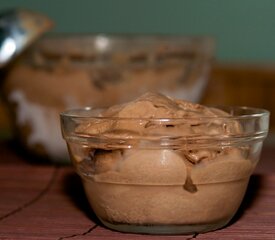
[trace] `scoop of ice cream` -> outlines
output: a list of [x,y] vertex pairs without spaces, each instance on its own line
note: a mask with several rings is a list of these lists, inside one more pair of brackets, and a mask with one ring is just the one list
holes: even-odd
[[[80,125],[75,132],[96,135],[101,134],[114,137],[116,134],[120,138],[120,134],[128,131],[128,137],[138,134],[143,136],[148,134],[163,133],[174,135],[176,134],[182,136],[196,134],[231,134],[240,132],[241,128],[238,122],[232,120],[230,121],[220,120],[219,117],[229,116],[229,114],[220,110],[213,108],[208,108],[204,106],[182,100],[174,100],[161,94],[149,92],[145,94],[133,101],[128,103],[114,106],[104,111],[99,115],[100,119],[95,119],[87,123]],[[165,121],[155,121],[155,119],[162,119],[160,118],[174,119],[176,120],[167,122]],[[208,117],[218,117],[210,122]]]
[[[194,183],[197,184],[237,179],[248,176],[252,169],[252,165],[250,161],[239,161],[244,158],[240,150],[236,148],[225,148],[222,150],[219,148],[200,148],[193,144],[192,148],[186,146],[185,137],[197,137],[204,138],[207,136],[217,136],[226,138],[233,134],[242,132],[241,127],[236,120],[223,117],[229,117],[229,114],[219,109],[206,107],[201,105],[181,100],[175,100],[161,94],[149,92],[131,102],[111,107],[101,112],[94,118],[87,123],[83,123],[77,127],[76,132],[79,134],[89,135],[101,138],[127,140],[137,140],[131,143],[132,150],[113,150],[106,145],[104,151],[97,151],[93,154],[95,173],[98,175],[97,180],[138,183],[185,183],[186,189],[191,191],[195,191]],[[177,152],[170,149],[170,146],[165,149],[158,149],[148,150],[148,143],[143,138],[147,140],[157,139],[164,136],[173,139],[181,139],[182,141],[173,147]],[[162,121],[159,119],[169,119],[169,121]]]
[[[220,227],[230,220],[237,209],[243,196],[250,176],[255,164],[247,157],[249,149],[244,146],[226,145],[234,134],[242,134],[241,124],[224,111],[181,100],[175,100],[157,93],[147,93],[134,101],[120,105],[116,105],[102,112],[87,122],[79,125],[76,129],[77,134],[83,134],[98,140],[98,145],[93,143],[87,163],[92,165],[93,170],[92,179],[84,179],[84,186],[94,210],[101,219],[110,223],[146,225],[185,224],[217,224],[215,228]],[[221,144],[222,140],[225,145]]]

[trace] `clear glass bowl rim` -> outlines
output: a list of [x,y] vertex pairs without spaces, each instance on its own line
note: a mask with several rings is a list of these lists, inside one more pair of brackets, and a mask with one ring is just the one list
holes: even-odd
[[115,121],[123,120],[136,121],[140,120],[149,121],[174,121],[197,120],[237,120],[258,118],[265,117],[269,117],[270,113],[269,111],[261,108],[248,107],[244,106],[214,106],[214,107],[228,112],[236,110],[241,110],[246,111],[251,113],[235,115],[223,116],[205,116],[195,117],[173,118],[131,118],[123,117],[125,118],[117,117],[103,117],[95,116],[83,115],[83,113],[92,112],[92,111],[101,110],[101,108],[86,107],[80,108],[75,108],[66,110],[60,113],[61,118],[72,118],[80,120],[87,120],[91,119],[104,120],[117,120]]
[[[201,148],[235,146],[246,144],[257,141],[262,141],[267,135],[269,127],[269,111],[263,109],[247,107],[227,107],[227,109],[236,110],[242,110],[249,113],[238,116],[208,117],[208,116],[184,118],[126,118],[104,117],[80,116],[79,111],[86,112],[91,112],[94,108],[86,107],[87,108],[82,108],[67,110],[60,114],[61,120],[61,125],[63,138],[68,142],[74,142],[86,144],[93,143],[107,144],[115,148],[136,148],[136,140],[141,141],[145,141],[146,143],[144,148],[154,148],[158,149],[163,148],[180,148],[183,146],[191,148]],[[214,134],[206,132],[189,134],[180,133],[176,135],[171,134],[135,135],[128,136],[115,135],[110,137],[103,134],[94,134],[76,133],[73,129],[69,127],[68,122],[73,122],[77,125],[91,121],[89,120],[106,121],[131,121],[135,124],[137,124],[141,121],[147,121],[151,123],[168,125],[183,124],[187,121],[193,120],[203,124],[211,123],[220,120],[226,122],[234,121],[243,122],[241,123],[248,126],[252,123],[254,127],[252,128],[245,128],[242,132],[224,133],[214,133]],[[79,114],[75,114],[77,110]]]

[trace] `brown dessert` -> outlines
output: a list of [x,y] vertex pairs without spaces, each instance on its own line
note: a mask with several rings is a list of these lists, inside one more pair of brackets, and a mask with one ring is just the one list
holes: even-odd
[[127,231],[127,226],[189,226],[189,232],[196,231],[209,231],[223,226],[231,219],[241,203],[251,174],[257,161],[249,158],[249,147],[245,144],[234,145],[234,144],[221,145],[217,142],[210,142],[220,135],[222,144],[230,140],[231,136],[242,134],[242,125],[227,113],[219,109],[206,107],[181,100],[174,100],[163,95],[154,93],[148,93],[131,102],[120,105],[116,105],[100,113],[93,118],[79,125],[75,130],[75,134],[81,137],[94,137],[99,140],[88,146],[84,143],[82,152],[77,144],[71,143],[69,146],[72,158],[76,160],[76,166],[83,179],[84,187],[90,202],[97,216],[108,226],[123,231]]

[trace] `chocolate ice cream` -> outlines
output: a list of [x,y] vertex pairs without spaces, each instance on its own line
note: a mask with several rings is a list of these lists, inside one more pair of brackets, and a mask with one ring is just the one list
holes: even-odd
[[76,143],[69,144],[70,151],[77,164],[78,171],[82,177],[86,193],[93,209],[102,222],[112,228],[122,231],[130,231],[132,225],[138,227],[133,231],[142,232],[185,233],[209,231],[222,227],[231,219],[237,210],[242,200],[251,174],[256,164],[257,160],[250,158],[250,147],[245,144],[229,144],[232,136],[237,135],[241,136],[243,129],[242,125],[229,114],[216,108],[207,107],[182,100],[175,100],[157,93],[148,93],[131,102],[114,106],[102,111],[93,118],[79,125],[75,130],[75,134],[81,137],[91,137],[93,143],[88,146],[84,141],[82,151]]

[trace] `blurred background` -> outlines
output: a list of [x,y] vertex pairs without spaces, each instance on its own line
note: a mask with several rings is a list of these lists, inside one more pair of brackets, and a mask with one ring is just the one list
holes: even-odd
[[106,0],[60,0],[56,1],[52,0],[45,1],[29,0],[0,0],[0,10],[3,10],[15,7],[22,7],[35,10],[44,13],[54,20],[56,24],[53,31],[60,32],[125,33],[160,33],[194,35],[210,35],[215,37],[217,41],[217,48],[216,55],[218,60],[225,61],[267,62],[275,60],[275,36],[274,32],[275,20],[274,15],[275,1],[271,0],[264,0],[260,1],[256,0],[233,0],[229,1],[225,0],[209,0],[205,1],[195,0],[141,0],[137,1],[133,0],[118,0],[114,1]]
[[[55,22],[54,33],[125,33],[174,34],[196,36],[206,35],[214,37],[216,44],[215,59],[206,89],[199,102],[210,105],[243,105],[268,109],[272,112],[275,111],[275,102],[273,98],[275,94],[275,19],[274,15],[275,1],[271,0],[230,0],[210,0],[206,1],[194,0],[119,0],[112,1],[108,0],[57,0],[40,1],[34,0],[0,0],[0,11],[20,7],[34,10],[43,13],[48,16]],[[0,131],[2,137],[8,135],[10,126],[5,107],[1,101],[0,108]],[[271,133],[268,141],[273,142],[273,135],[275,131],[275,120],[271,117]]]

